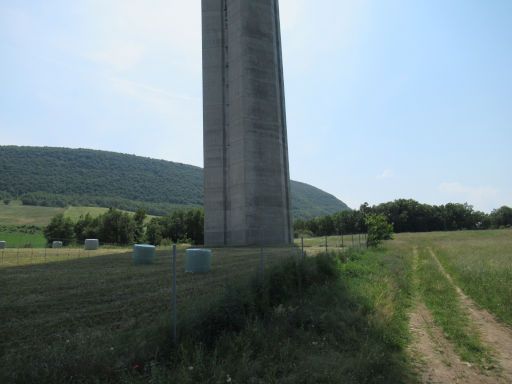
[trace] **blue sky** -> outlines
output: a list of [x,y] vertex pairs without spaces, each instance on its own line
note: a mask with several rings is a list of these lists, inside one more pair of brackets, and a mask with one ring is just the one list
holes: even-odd
[[[506,204],[512,206],[512,1],[440,0],[281,0],[282,25],[291,175],[293,179],[306,182],[330,192],[354,208],[366,201],[373,204],[403,197],[430,203],[467,202],[484,211]],[[200,0],[78,0],[70,1],[0,0],[0,144],[81,147],[116,151],[202,166],[201,41]]]

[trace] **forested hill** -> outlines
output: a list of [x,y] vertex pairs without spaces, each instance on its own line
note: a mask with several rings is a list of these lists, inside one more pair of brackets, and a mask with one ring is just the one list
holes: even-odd
[[[81,205],[115,207],[132,210],[142,207],[152,214],[162,214],[177,206],[201,206],[203,197],[203,169],[194,166],[124,154],[86,149],[74,149],[43,147],[0,146],[0,195],[11,195],[22,199],[25,204],[54,206]],[[306,184],[292,181],[291,185],[293,214],[295,218],[309,218],[349,209],[345,204],[326,192]]]

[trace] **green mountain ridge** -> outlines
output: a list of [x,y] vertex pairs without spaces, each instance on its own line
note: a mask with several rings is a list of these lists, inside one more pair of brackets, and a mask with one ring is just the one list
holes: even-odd
[[[114,207],[131,210],[141,207],[154,214],[162,214],[178,207],[187,206],[201,206],[203,198],[203,169],[195,166],[179,163],[119,153],[87,149],[77,149],[46,147],[0,146],[0,194],[9,195],[21,198],[25,204],[54,206],[79,205]],[[292,207],[294,218],[310,218],[349,209],[346,204],[329,194],[308,184],[291,181]]]

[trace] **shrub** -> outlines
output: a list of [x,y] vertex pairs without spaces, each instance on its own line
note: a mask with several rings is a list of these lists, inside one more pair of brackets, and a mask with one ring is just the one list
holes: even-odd
[[388,240],[392,238],[393,230],[393,225],[389,223],[384,215],[368,215],[366,222],[368,229],[367,245],[370,247],[375,247],[379,245],[383,240]]

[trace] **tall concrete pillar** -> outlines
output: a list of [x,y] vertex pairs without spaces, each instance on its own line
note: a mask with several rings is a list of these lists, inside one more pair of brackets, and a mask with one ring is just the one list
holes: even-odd
[[278,0],[202,0],[203,42],[203,89],[205,188],[204,195],[205,217],[205,243],[210,246],[266,245],[289,244],[293,240],[290,204],[290,190],[284,90]]

